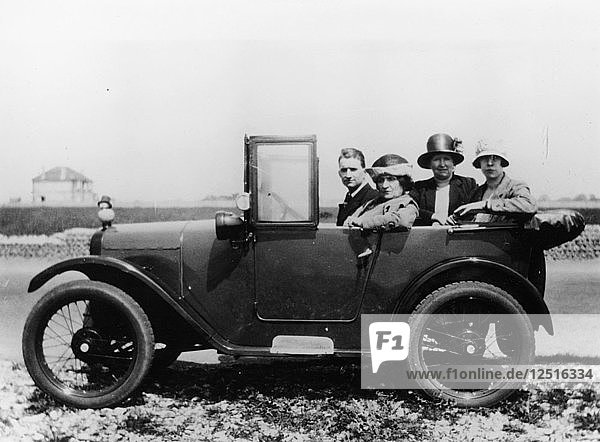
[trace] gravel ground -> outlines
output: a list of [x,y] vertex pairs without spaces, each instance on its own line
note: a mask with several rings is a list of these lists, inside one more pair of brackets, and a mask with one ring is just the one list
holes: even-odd
[[268,441],[409,440],[548,440],[600,440],[600,387],[559,390],[532,388],[521,391],[493,409],[462,409],[428,400],[411,391],[376,391],[360,389],[360,371],[357,365],[327,365],[278,363],[262,364],[223,363],[216,365],[202,365],[181,361],[149,378],[140,394],[119,407],[96,410],[77,410],[58,405],[35,388],[23,366],[6,361],[0,361],[0,440],[45,441],[149,441],[252,440]]

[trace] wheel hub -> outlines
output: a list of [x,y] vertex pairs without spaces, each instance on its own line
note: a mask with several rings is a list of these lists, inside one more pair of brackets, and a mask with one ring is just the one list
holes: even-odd
[[461,342],[459,352],[466,355],[471,356],[482,356],[485,351],[485,337],[482,337],[477,333],[471,330],[466,330],[460,334]]
[[101,353],[101,345],[102,339],[99,333],[95,329],[84,327],[76,332],[73,337],[71,343],[71,348],[75,356],[79,359],[84,360],[89,359],[93,355],[97,355]]

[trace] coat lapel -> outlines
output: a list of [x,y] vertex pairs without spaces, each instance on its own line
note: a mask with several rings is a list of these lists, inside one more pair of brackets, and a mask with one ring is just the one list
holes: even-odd
[[510,181],[509,177],[505,173],[500,183],[496,189],[493,196],[497,198],[505,198],[508,196],[508,192],[510,185]]
[[449,208],[456,207],[459,205],[459,201],[463,192],[463,184],[461,180],[457,179],[453,176],[450,183],[449,196]]
[[425,194],[425,203],[424,207],[435,207],[436,186],[435,181],[433,178],[429,178],[431,179],[427,180],[427,184]]

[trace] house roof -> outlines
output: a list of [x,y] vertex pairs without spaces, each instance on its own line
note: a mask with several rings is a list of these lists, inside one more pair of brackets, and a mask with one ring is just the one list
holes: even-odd
[[74,181],[93,182],[82,174],[68,167],[55,167],[33,178],[33,182],[44,181]]

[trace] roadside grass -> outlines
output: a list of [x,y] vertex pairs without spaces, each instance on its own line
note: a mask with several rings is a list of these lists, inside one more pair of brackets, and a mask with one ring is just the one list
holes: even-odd
[[[100,223],[97,216],[98,207],[0,207],[0,235],[49,235],[73,228],[100,228]],[[213,219],[218,210],[236,210],[213,207],[115,207],[115,222],[120,224],[133,223]]]

